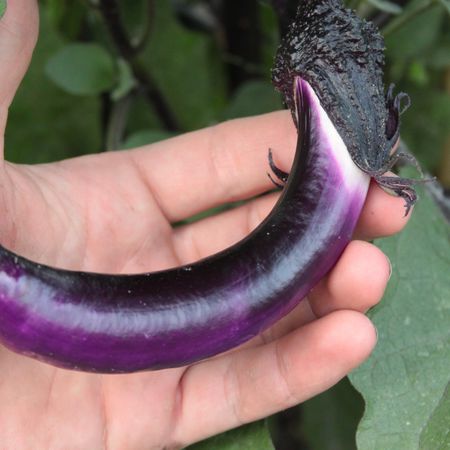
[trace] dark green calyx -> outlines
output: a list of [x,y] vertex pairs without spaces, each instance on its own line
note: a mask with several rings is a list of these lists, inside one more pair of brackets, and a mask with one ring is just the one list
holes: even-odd
[[375,178],[383,187],[405,199],[407,212],[417,198],[409,180],[401,183],[397,177],[394,184],[390,182],[392,177],[382,175],[389,170],[402,155],[394,149],[399,138],[400,116],[403,108],[401,104],[406,95],[401,93],[394,98],[392,86],[385,95],[383,80],[384,54],[384,42],[382,36],[374,25],[360,18],[352,11],[344,8],[340,0],[311,0],[303,3],[297,11],[296,18],[291,25],[278,50],[272,75],[274,85],[283,95],[287,105],[294,114],[293,82],[295,76],[299,76],[308,81],[318,96],[322,104],[345,143],[354,162],[362,170]]

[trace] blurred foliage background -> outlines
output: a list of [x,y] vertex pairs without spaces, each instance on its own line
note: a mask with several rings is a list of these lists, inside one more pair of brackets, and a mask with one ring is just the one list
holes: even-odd
[[[270,73],[274,54],[289,17],[299,1],[289,0],[268,1],[246,0],[132,0],[41,0],[41,33],[32,64],[11,108],[6,137],[6,159],[22,163],[40,163],[91,153],[138,146],[229,119],[272,111],[283,107],[280,97],[271,86]],[[347,5],[378,25],[386,37],[386,84],[394,82],[399,90],[410,93],[412,106],[403,116],[402,138],[428,171],[435,175],[446,188],[450,188],[450,0],[348,0]],[[355,449],[355,431],[364,409],[364,402],[348,381],[344,380],[331,390],[302,405],[272,418],[269,424],[277,447],[281,450]],[[207,444],[200,448],[252,448],[263,450],[262,443],[243,445],[236,447],[226,444]]]

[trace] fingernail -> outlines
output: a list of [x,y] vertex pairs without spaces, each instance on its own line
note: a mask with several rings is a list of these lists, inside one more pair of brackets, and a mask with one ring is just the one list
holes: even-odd
[[388,283],[392,275],[393,269],[392,263],[391,262],[388,256],[386,256],[387,261],[388,261],[389,266],[389,270]]

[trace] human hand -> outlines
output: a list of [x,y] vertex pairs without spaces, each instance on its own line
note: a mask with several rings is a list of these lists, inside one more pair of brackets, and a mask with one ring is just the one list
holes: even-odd
[[[362,313],[380,300],[389,276],[389,263],[383,254],[365,240],[399,231],[405,224],[403,201],[385,194],[376,185],[372,185],[354,237],[334,269],[294,311],[262,335],[235,350],[189,367],[124,375],[96,375],[57,369],[0,348],[0,441],[6,449],[52,448],[113,449],[178,448],[233,427],[268,415],[303,401],[330,387],[367,357],[376,341],[374,328]],[[233,121],[140,149],[95,155],[40,166],[21,166],[5,163],[0,170],[0,207],[4,213],[0,226],[2,244],[32,259],[65,268],[120,273],[149,271],[191,262],[233,244],[251,231],[268,214],[278,194],[261,197],[231,211],[174,229],[170,224],[225,202],[250,198],[273,187],[266,176],[268,145],[274,149],[279,167],[287,169],[293,156],[296,134],[289,112],[279,112],[258,117]],[[29,60],[37,31],[37,7],[33,0],[18,0],[9,3],[7,15],[0,22],[0,131],[5,128],[8,107]]]

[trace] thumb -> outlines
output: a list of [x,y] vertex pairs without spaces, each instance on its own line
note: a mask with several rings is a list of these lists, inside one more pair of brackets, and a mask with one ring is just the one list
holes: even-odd
[[6,10],[2,18],[0,18],[0,124],[1,148],[3,148],[3,139],[8,110],[17,89],[28,67],[37,38],[39,21],[37,0],[7,0]]

